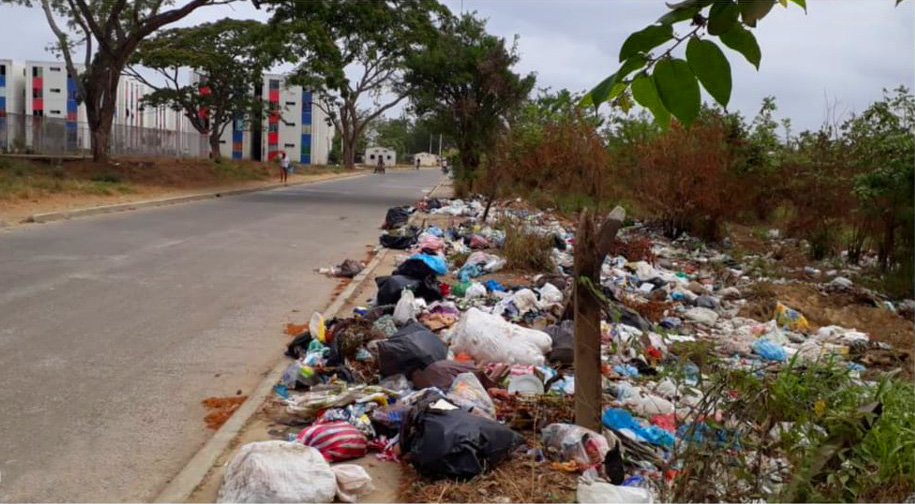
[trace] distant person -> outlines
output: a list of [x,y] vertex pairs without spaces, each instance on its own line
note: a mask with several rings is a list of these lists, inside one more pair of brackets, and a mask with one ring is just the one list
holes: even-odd
[[379,156],[378,158],[378,162],[375,171],[377,173],[385,174],[385,168],[383,156]]
[[420,168],[420,159],[417,155],[414,160],[416,170],[419,170]]
[[281,175],[283,184],[287,185],[288,176],[293,170],[290,160],[285,152],[281,152],[280,155]]

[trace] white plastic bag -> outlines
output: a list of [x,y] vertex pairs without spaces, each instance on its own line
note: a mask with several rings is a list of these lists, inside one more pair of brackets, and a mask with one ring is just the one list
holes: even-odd
[[470,408],[470,413],[490,419],[495,421],[496,410],[495,405],[489,395],[476,376],[472,373],[461,373],[456,376],[453,381],[447,397],[458,406]]
[[372,478],[363,467],[355,464],[339,464],[331,467],[336,476],[337,488],[336,495],[339,502],[356,503],[361,498],[373,492],[375,488],[372,482]]
[[522,315],[538,308],[538,300],[535,293],[529,289],[520,289],[512,295],[511,300]]
[[556,449],[560,454],[563,461],[573,460],[581,464],[592,466],[602,463],[611,448],[605,437],[589,429],[577,425],[561,423],[553,423],[543,428],[541,432],[542,440],[545,447]]
[[649,394],[625,400],[623,404],[631,408],[633,412],[643,417],[648,418],[654,415],[661,414],[667,414],[675,411],[675,407],[671,402],[663,398]]
[[336,477],[330,466],[318,450],[300,443],[273,440],[249,443],[241,447],[228,464],[218,496],[217,502],[250,503],[275,502],[279,503],[294,502],[333,502],[337,489]]
[[395,322],[399,325],[403,325],[414,319],[415,317],[414,305],[415,297],[412,291],[408,289],[404,289],[401,294],[401,296],[395,307],[393,315]]
[[326,343],[326,327],[324,318],[322,314],[314,311],[309,322],[309,332],[311,336],[322,343]]
[[576,495],[576,501],[579,503],[642,503],[649,504],[653,503],[653,499],[650,493],[646,489],[635,487],[613,485],[607,482],[599,481],[588,482],[580,478],[578,485]]
[[564,299],[563,292],[551,283],[547,283],[539,289],[540,297],[541,297],[540,304],[541,308],[547,308],[554,305],[561,305]]
[[547,333],[509,323],[500,317],[483,312],[475,308],[471,308],[462,315],[452,332],[452,350],[456,353],[464,351],[470,354],[478,364],[493,362],[501,362],[511,364],[523,364],[542,365],[545,361],[544,354],[551,350],[552,340]]
[[486,297],[487,292],[485,286],[478,282],[473,282],[470,287],[468,287],[465,293],[465,299],[471,299],[479,297]]

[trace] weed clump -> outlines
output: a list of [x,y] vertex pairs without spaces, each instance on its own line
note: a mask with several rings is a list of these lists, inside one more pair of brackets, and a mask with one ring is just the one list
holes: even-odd
[[519,222],[508,219],[501,222],[499,227],[505,231],[505,239],[502,251],[507,263],[505,269],[518,271],[551,272],[555,268],[552,258],[553,238],[549,235],[539,234],[527,229]]

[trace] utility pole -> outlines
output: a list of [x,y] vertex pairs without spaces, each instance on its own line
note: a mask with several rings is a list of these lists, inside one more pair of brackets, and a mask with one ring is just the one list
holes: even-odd
[[430,132],[429,145],[429,149],[428,151],[431,155],[432,151],[433,136]]
[[442,152],[442,134],[440,134],[439,137],[439,145],[438,154],[439,158],[441,158]]

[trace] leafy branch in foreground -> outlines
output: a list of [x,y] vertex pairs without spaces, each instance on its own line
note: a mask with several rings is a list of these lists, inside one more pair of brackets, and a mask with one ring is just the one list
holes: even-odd
[[[651,25],[630,35],[623,44],[619,54],[620,68],[601,82],[582,98],[579,105],[599,107],[601,103],[608,101],[626,110],[630,105],[628,90],[635,101],[652,112],[659,124],[668,125],[671,115],[687,126],[693,122],[699,114],[701,102],[700,85],[720,104],[726,108],[731,95],[732,81],[730,64],[727,58],[713,38],[741,55],[758,69],[761,61],[761,51],[752,30],[771,10],[777,1],[784,7],[788,6],[788,0],[686,0],[667,5],[670,10]],[[686,41],[685,59],[674,56],[674,50]],[[675,24],[687,23],[688,31],[681,35],[674,32]],[[806,10],[806,0],[790,0],[794,3]],[[660,46],[662,50],[656,55],[650,51]],[[903,0],[896,0],[897,7]]]

